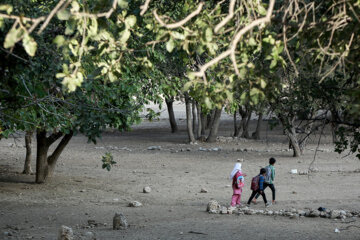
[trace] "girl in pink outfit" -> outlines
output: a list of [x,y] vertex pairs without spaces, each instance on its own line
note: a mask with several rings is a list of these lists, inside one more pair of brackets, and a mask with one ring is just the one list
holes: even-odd
[[234,207],[237,205],[241,205],[240,201],[241,199],[242,189],[244,185],[244,176],[246,176],[246,174],[243,174],[241,170],[241,163],[236,163],[230,175],[230,178],[232,181],[233,194],[232,197],[231,206]]

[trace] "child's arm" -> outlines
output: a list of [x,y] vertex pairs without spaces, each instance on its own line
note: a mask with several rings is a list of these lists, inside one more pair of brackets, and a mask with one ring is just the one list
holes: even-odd
[[259,181],[259,188],[260,192],[264,190],[263,189],[264,177],[262,176],[260,176]]
[[276,168],[272,167],[272,171],[271,174],[272,172],[271,176],[271,180],[274,181],[275,177],[275,169]]

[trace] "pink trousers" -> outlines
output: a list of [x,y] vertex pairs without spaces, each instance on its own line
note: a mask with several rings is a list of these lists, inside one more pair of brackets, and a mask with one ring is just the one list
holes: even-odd
[[241,201],[241,194],[233,194],[232,197],[231,206],[235,206],[236,204],[240,205],[241,204],[240,199]]

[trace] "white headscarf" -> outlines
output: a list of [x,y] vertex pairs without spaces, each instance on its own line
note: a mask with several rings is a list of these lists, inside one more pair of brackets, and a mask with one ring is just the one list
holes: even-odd
[[232,171],[230,175],[230,179],[234,179],[233,178],[238,171],[241,171],[241,165],[242,167],[241,163],[236,163],[233,170]]

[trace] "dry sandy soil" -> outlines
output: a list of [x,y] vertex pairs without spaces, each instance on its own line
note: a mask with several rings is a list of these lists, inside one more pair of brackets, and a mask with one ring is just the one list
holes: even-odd
[[[355,170],[360,168],[360,161],[353,156],[334,154],[330,136],[323,136],[319,146],[314,165],[319,171],[308,176],[291,174],[290,169],[307,170],[314,157],[318,136],[314,137],[301,158],[292,158],[292,152],[287,151],[288,144],[280,129],[270,131],[265,122],[261,141],[239,139],[230,142],[200,143],[193,145],[186,144],[186,135],[184,121],[180,121],[181,131],[177,134],[171,134],[166,120],[134,126],[133,131],[124,133],[110,132],[105,133],[97,145],[88,144],[86,138],[78,135],[73,138],[59,160],[54,177],[44,184],[34,184],[35,175],[26,176],[21,174],[25,152],[23,139],[2,139],[0,143],[0,239],[56,239],[61,226],[66,225],[73,229],[77,239],[85,239],[86,232],[92,232],[97,239],[308,239],[360,239],[360,218],[348,218],[344,221],[331,219],[305,217],[294,219],[282,216],[212,214],[206,213],[206,206],[210,199],[215,199],[222,205],[229,206],[232,193],[228,177],[237,159],[243,159],[243,171],[248,175],[242,198],[244,204],[250,194],[250,178],[258,173],[260,167],[266,165],[269,158],[274,156],[277,160],[275,185],[277,190],[277,204],[269,207],[273,210],[296,208],[300,209],[324,207],[330,209],[360,210],[360,173]],[[112,220],[115,212],[122,212],[126,217],[130,227],[125,230],[112,230]],[[117,164],[109,172],[101,168],[101,157],[108,151],[112,153]],[[231,136],[232,122],[222,121],[219,135],[227,137]],[[144,206],[136,208],[127,206],[132,201],[140,201]],[[266,209],[260,198],[259,204],[251,206],[256,209]],[[209,149],[219,147],[222,151],[199,151],[200,147]],[[142,192],[144,186],[150,186],[152,190],[149,194]],[[148,150],[148,146],[161,146],[161,150]],[[90,219],[96,226],[89,228],[88,223]],[[200,193],[201,188],[207,189],[209,193]],[[271,191],[267,189],[267,196],[271,199]],[[340,229],[340,233],[335,233],[335,228]],[[245,148],[249,151],[236,151]]]

